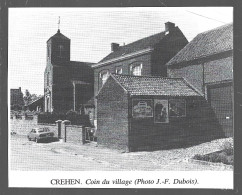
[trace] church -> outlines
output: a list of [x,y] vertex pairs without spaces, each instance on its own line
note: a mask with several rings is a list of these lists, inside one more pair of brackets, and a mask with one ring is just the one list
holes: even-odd
[[94,82],[94,74],[91,66],[93,63],[74,61],[70,61],[70,52],[71,40],[60,32],[60,29],[58,29],[57,33],[48,39],[47,43],[47,47],[46,66],[44,74],[44,111],[51,113],[60,113],[64,114],[70,110],[77,111],[84,110],[85,105],[89,105],[88,101],[93,97],[94,89],[93,90]]

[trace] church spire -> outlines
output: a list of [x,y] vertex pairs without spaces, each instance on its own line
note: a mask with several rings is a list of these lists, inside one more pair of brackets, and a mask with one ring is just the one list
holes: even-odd
[[60,33],[60,17],[59,15],[58,26],[58,31],[56,32]]

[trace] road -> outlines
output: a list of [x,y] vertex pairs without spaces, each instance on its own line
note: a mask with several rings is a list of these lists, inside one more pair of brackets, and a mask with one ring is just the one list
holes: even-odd
[[108,149],[103,147],[98,146],[94,143],[82,145],[83,144],[64,143],[59,141],[47,143],[36,143],[32,141],[28,141],[25,136],[16,135],[12,135],[10,139],[10,166],[11,170],[32,171],[97,171],[120,171],[124,170],[129,171],[135,170],[146,171],[183,171],[187,170],[191,171],[212,170],[216,171],[221,170],[232,170],[221,166],[200,165],[189,162],[183,159],[190,158],[195,154],[211,152],[212,148],[216,151],[215,143],[209,143],[189,148],[149,152],[144,152],[122,153],[120,151]]

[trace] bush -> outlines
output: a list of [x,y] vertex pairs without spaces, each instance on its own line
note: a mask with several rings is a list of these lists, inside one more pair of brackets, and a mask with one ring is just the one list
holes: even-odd
[[222,151],[213,153],[209,154],[203,155],[198,154],[193,157],[194,159],[199,160],[211,162],[218,163],[222,163],[226,164],[233,165],[233,156],[227,156],[226,152]]
[[72,125],[80,125],[89,126],[90,128],[91,124],[88,115],[82,115],[74,111],[69,111],[65,114],[49,113],[40,113],[38,116],[38,122],[41,123],[55,124],[55,121],[60,120],[68,120],[70,121]]

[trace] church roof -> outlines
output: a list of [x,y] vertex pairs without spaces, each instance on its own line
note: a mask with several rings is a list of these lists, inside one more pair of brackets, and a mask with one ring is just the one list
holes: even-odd
[[168,62],[167,65],[171,65],[189,61],[201,58],[212,55],[231,50],[233,49],[233,25],[234,24],[230,23],[208,31],[199,34],[189,43]]
[[[99,63],[107,61],[112,59],[117,58],[121,56],[129,54],[142,50],[150,48],[152,48],[160,41],[165,38],[168,33],[166,32],[168,31],[164,31],[144,38],[131,43],[123,46],[119,46],[117,50],[117,51],[112,52],[100,61]],[[180,30],[178,27],[174,27],[173,31]]]
[[111,74],[111,77],[118,83],[131,95],[145,95],[149,96],[149,95],[170,96],[201,96],[201,94],[195,89],[185,80],[182,78],[165,78],[161,77],[145,76],[137,76],[123,75]]
[[70,39],[61,33],[60,32],[59,28],[57,32],[57,33],[51,37],[49,38],[47,42],[52,39],[57,39],[70,40]]
[[70,61],[69,64],[75,66],[84,66],[82,65],[86,66],[90,66],[91,68],[91,64],[92,65],[95,63],[87,62],[74,61]]

